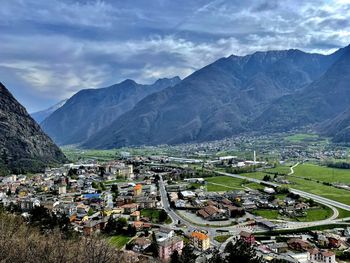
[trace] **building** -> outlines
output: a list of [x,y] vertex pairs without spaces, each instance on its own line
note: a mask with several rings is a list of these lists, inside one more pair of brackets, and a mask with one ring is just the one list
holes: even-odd
[[139,221],[140,219],[140,211],[134,211],[134,212],[130,214],[130,216],[129,220],[132,221]]
[[174,230],[173,230],[169,228],[164,227],[160,227],[159,231],[156,234],[156,238],[158,242],[160,242],[170,238],[174,236],[175,234]]
[[306,251],[312,248],[310,244],[310,243],[307,242],[301,239],[297,238],[291,238],[293,239],[289,239],[287,242],[289,248],[298,251]]
[[142,252],[146,250],[151,244],[152,243],[150,239],[145,237],[138,237],[140,238],[136,238],[133,242],[133,251],[138,252]]
[[241,231],[239,235],[240,236],[240,240],[242,240],[246,243],[250,244],[251,245],[255,243],[255,238],[253,234],[249,232],[245,231]]
[[58,191],[59,195],[63,195],[66,194],[66,185],[60,185],[58,189]]
[[137,210],[138,208],[138,204],[132,203],[128,204],[126,204],[122,206],[121,207],[122,210],[124,214],[131,214]]
[[194,231],[191,235],[191,242],[193,246],[197,249],[201,251],[204,251],[210,248],[210,239],[208,235],[201,232]]
[[171,237],[159,242],[158,244],[159,250],[159,258],[163,261],[168,261],[173,253],[175,252],[173,251],[178,251],[179,254],[181,254],[184,244],[183,245],[183,240],[178,236],[175,236]]
[[142,193],[142,185],[140,184],[136,184],[138,185],[134,186],[134,190],[133,188],[134,192],[134,196],[140,196]]
[[336,263],[335,253],[331,251],[325,250],[320,250],[315,248],[307,251],[307,258],[309,262],[314,263],[318,263],[320,262],[325,263]]

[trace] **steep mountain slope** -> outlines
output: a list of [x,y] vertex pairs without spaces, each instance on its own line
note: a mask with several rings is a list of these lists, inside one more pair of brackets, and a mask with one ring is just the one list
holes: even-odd
[[322,75],[334,61],[338,55],[326,56],[305,53],[298,50],[259,52],[244,57],[232,56],[221,59],[194,73],[173,88],[150,95],[138,103],[135,108],[119,117],[116,121],[86,142],[83,147],[92,148],[111,148],[129,145],[158,144],[173,144],[194,141],[201,141],[218,139],[245,131],[248,121],[268,107],[272,101],[282,96],[303,88]]
[[43,121],[54,112],[58,109],[62,107],[66,102],[68,100],[63,100],[58,103],[52,106],[47,109],[41,111],[35,112],[30,114],[33,119],[38,123],[40,123]]
[[319,125],[318,125],[317,129],[321,134],[332,137],[334,142],[350,142],[350,107],[349,109],[343,112],[336,117],[328,120]]
[[287,130],[305,125],[318,123],[334,117],[346,110],[350,104],[350,46],[343,49],[338,53],[342,55],[338,59],[327,71],[323,76],[301,91],[291,95],[285,96],[272,103],[270,107],[257,118],[251,125],[255,130],[274,131],[280,131]]
[[168,87],[176,85],[181,80],[177,77],[170,79],[161,79],[150,85],[141,85],[131,80],[127,80],[123,82],[106,88],[82,90],[76,94],[71,98],[60,108],[43,121],[42,126],[46,133],[50,135],[57,144],[64,145],[81,143],[97,132],[111,123],[122,114],[134,107],[136,103],[148,95]]
[[45,133],[44,134],[39,126],[29,115],[23,106],[19,104],[15,98],[10,93],[1,82],[0,85],[0,170],[7,170],[19,172],[28,171],[38,171],[50,164],[66,162],[66,158],[60,150]]

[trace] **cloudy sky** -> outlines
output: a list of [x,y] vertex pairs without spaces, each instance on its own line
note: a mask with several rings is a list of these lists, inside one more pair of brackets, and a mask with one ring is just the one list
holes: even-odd
[[131,78],[140,83],[150,83],[161,77],[171,77],[177,75],[183,78],[205,65],[230,54],[243,55],[259,50],[296,48],[312,52],[329,53],[350,43],[350,0],[243,0],[94,0],[2,0],[0,11],[0,79],[30,112],[42,109],[70,96],[81,89],[103,87]]

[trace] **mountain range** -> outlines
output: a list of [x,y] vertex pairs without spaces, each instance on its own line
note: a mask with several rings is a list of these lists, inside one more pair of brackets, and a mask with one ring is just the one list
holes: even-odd
[[30,114],[33,119],[38,123],[40,123],[46,119],[48,117],[54,112],[58,109],[62,107],[67,101],[68,100],[63,100],[58,103],[52,106],[47,109],[41,111],[35,112]]
[[[151,85],[142,85],[130,80],[103,89],[85,90],[79,92],[70,99],[60,108],[43,121],[42,128],[59,144],[78,144],[83,147],[105,149],[126,146],[173,144],[214,140],[252,131],[260,133],[285,131],[310,125],[318,132],[333,137],[335,141],[347,141],[348,121],[350,101],[350,47],[348,46],[328,55],[306,53],[296,49],[277,51],[258,52],[245,56],[231,56],[222,58],[190,75],[182,81],[178,78],[160,80]],[[345,135],[338,130],[331,129],[335,124],[333,120],[342,123],[337,126],[345,129]]]
[[175,77],[170,79],[160,79],[151,85],[141,85],[132,80],[126,80],[118,84],[113,85],[109,87],[100,89],[90,89],[82,90],[66,101],[64,105],[58,109],[43,121],[41,125],[46,133],[59,145],[76,144],[82,143],[88,139],[94,134],[110,124],[124,113],[130,110],[142,99],[151,94],[162,90],[165,88],[175,85],[181,81],[179,77]]
[[14,172],[18,173],[27,172],[36,172],[41,170],[50,165],[61,163],[66,161],[66,158],[59,148],[54,143],[41,129],[39,125],[30,117],[26,110],[12,95],[1,82],[0,85],[0,173]]

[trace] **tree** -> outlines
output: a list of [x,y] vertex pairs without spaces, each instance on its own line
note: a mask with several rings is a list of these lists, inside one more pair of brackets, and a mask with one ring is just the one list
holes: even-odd
[[167,220],[168,216],[168,214],[163,210],[161,210],[159,214],[159,222],[165,222]]
[[106,189],[105,185],[101,182],[100,185],[100,189],[103,191],[107,190]]
[[177,250],[175,250],[172,254],[170,258],[170,263],[179,263],[180,261],[180,259],[179,254]]
[[257,256],[255,249],[247,243],[243,241],[239,240],[233,245],[230,241],[227,245],[225,249],[225,253],[228,253],[227,257],[221,262],[231,262],[250,263],[259,263],[263,262],[261,257]]
[[130,224],[129,224],[127,229],[127,233],[130,237],[134,237],[136,235],[137,231],[135,227]]
[[209,261],[209,263],[220,263],[225,262],[222,260],[225,260],[221,257],[221,253],[217,250],[215,250],[212,254],[212,256]]
[[92,186],[95,190],[96,189],[100,186],[95,182],[92,182]]
[[89,208],[87,215],[90,216],[92,216],[94,213],[93,209],[91,208]]
[[114,199],[119,195],[119,189],[117,184],[113,184],[111,188],[111,191],[113,195]]
[[113,217],[109,217],[108,221],[104,229],[103,230],[104,233],[108,235],[113,235],[115,232],[117,228],[117,222]]
[[192,246],[187,245],[183,247],[182,253],[180,258],[180,262],[183,263],[194,263],[197,257],[194,253],[194,250]]
[[271,176],[270,175],[266,175],[262,178],[264,179],[262,180],[267,182],[271,181]]
[[159,246],[154,232],[152,232],[152,242],[149,248],[149,249],[152,254],[154,258],[158,258],[159,254]]

